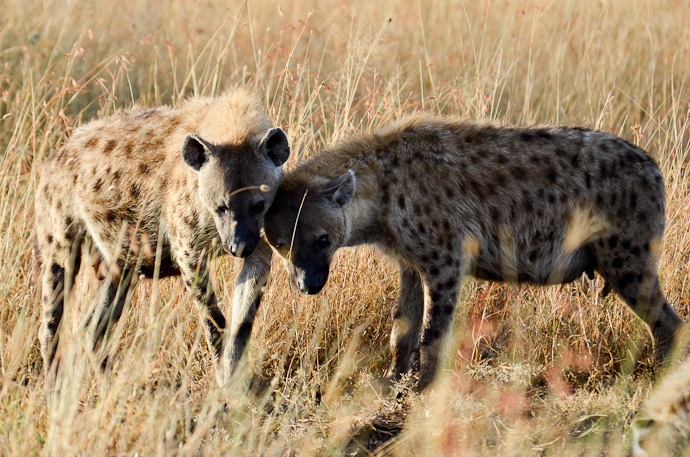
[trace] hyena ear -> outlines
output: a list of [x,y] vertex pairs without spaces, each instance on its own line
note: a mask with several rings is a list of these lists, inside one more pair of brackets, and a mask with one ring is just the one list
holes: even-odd
[[276,167],[282,166],[287,160],[290,154],[290,148],[286,134],[281,128],[271,128],[261,141],[259,145],[259,152],[265,154],[272,160]]
[[356,187],[356,181],[354,172],[349,169],[346,173],[332,180],[329,184],[325,194],[327,197],[339,206],[342,207],[350,203],[354,195]]
[[203,164],[207,161],[209,156],[213,154],[214,150],[212,145],[196,134],[192,133],[185,137],[182,148],[182,156],[187,164],[196,171],[199,171]]

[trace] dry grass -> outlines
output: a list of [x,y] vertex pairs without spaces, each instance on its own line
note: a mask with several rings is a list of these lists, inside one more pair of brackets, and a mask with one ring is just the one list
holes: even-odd
[[[44,383],[36,333],[41,313],[30,245],[34,189],[43,159],[82,122],[128,105],[173,104],[191,93],[211,94],[238,83],[253,87],[263,95],[271,118],[288,131],[294,150],[290,165],[350,133],[371,130],[417,108],[515,124],[571,123],[614,132],[646,148],[658,161],[667,180],[668,228],[660,267],[663,287],[683,318],[690,315],[687,263],[690,252],[689,102],[690,30],[682,19],[690,16],[690,3],[680,0],[534,2],[518,0],[475,2],[343,2],[328,0],[282,4],[199,1],[95,3],[26,0],[4,2],[0,33],[0,135],[3,147],[0,178],[0,455],[365,455],[374,451],[397,455],[625,455],[630,438],[630,423],[650,390],[650,339],[646,328],[614,297],[599,297],[600,281],[541,289],[468,281],[464,287],[441,378],[430,392],[394,400],[379,397],[375,380],[386,368],[390,310],[397,297],[397,272],[387,260],[367,248],[340,252],[325,292],[307,299],[290,288],[282,267],[276,263],[256,325],[243,373],[228,390],[218,388],[196,313],[179,281],[141,282],[127,315],[111,339],[112,369],[103,374],[85,347],[87,340],[78,324],[96,291],[91,271],[81,271],[66,317],[61,348],[65,367],[53,388]],[[215,264],[216,288],[228,298],[240,262],[228,258]]]

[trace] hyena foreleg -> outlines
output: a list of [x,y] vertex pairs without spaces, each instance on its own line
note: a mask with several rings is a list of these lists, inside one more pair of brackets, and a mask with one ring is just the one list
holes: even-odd
[[112,328],[118,321],[122,315],[125,306],[131,298],[135,286],[137,281],[136,269],[126,267],[122,269],[118,268],[118,275],[111,271],[106,278],[100,281],[101,285],[98,295],[95,299],[93,307],[87,318],[84,326],[88,328],[93,325],[92,334],[94,351],[106,339]]
[[436,374],[440,354],[443,347],[443,341],[450,328],[458,294],[458,289],[462,275],[459,271],[453,268],[446,268],[442,274],[435,275],[425,272],[422,277],[424,288],[424,313],[420,339],[420,363],[419,378],[417,386],[418,391],[422,391],[431,384]]
[[271,266],[272,250],[262,238],[252,254],[244,260],[242,269],[235,284],[232,307],[232,319],[230,324],[229,331],[226,335],[225,346],[218,372],[218,377],[221,384],[227,382],[236,369],[248,342],[263,293],[263,288],[267,281]]
[[186,287],[200,311],[202,315],[202,325],[210,348],[211,348],[216,359],[220,359],[222,352],[223,336],[226,326],[226,321],[220,306],[216,295],[213,290],[206,261],[205,255],[201,255],[198,262],[193,261],[193,259],[185,259],[186,261],[179,260],[180,269]]
[[390,343],[392,362],[387,375],[388,380],[397,381],[404,374],[410,371],[412,354],[419,349],[419,338],[422,325],[424,310],[424,291],[421,278],[418,272],[412,267],[400,265],[400,294],[399,301],[392,314],[393,319]]

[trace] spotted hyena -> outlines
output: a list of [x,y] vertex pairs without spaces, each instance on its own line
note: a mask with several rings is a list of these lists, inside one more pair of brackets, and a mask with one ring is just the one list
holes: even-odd
[[[43,316],[39,334],[46,371],[50,368],[56,353],[58,338],[57,333],[64,310],[65,297],[79,269],[83,245],[93,245],[94,267],[105,286],[86,320],[94,331],[94,343],[98,343],[120,317],[128,295],[139,276],[158,277],[181,275],[190,294],[203,313],[204,327],[209,345],[223,363],[218,372],[221,381],[231,374],[243,351],[251,329],[244,320],[253,321],[270,266],[271,248],[259,237],[265,213],[273,199],[290,151],[285,133],[279,128],[272,128],[259,100],[247,90],[237,88],[217,97],[195,97],[184,102],[179,108],[133,109],[91,122],[75,130],[68,142],[48,158],[44,164],[35,199],[37,256],[42,266],[42,294]],[[210,282],[208,261],[224,251],[245,258],[234,292],[232,321],[229,329]]]
[[305,162],[286,175],[265,220],[266,239],[289,263],[290,272],[302,293],[315,294],[325,286],[333,253],[339,248],[371,242],[399,261],[402,294],[395,310],[391,339],[392,363],[388,374],[393,380],[409,370],[412,351],[420,350],[419,390],[427,386],[434,378],[442,337],[447,333],[463,276],[469,274],[481,279],[522,283],[551,284],[570,282],[585,273],[599,272],[606,281],[651,328],[660,359],[666,354],[682,321],[664,298],[657,275],[657,260],[665,223],[664,181],[654,161],[639,148],[615,136],[596,131],[568,127],[512,128],[477,124],[419,113],[369,136],[352,138]]
[[690,359],[686,359],[673,372],[669,373],[651,393],[638,416],[633,422],[631,429],[633,438],[631,453],[633,457],[664,456],[687,456],[690,449]]

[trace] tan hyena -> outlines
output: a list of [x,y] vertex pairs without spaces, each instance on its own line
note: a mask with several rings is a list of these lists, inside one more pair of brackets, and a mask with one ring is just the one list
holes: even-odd
[[640,413],[632,425],[632,457],[638,457],[664,456],[669,457],[681,457],[690,455],[690,359],[686,359],[676,370],[670,373],[655,387]]
[[483,125],[419,114],[369,136],[353,138],[307,161],[286,175],[266,216],[265,231],[267,239],[283,257],[289,259],[291,273],[302,293],[317,294],[326,282],[333,253],[340,247],[373,242],[400,262],[401,298],[395,311],[391,339],[392,363],[388,376],[395,379],[410,369],[411,352],[420,349],[419,390],[424,388],[434,379],[441,340],[449,328],[462,278],[467,274],[487,280],[549,284],[569,282],[583,274],[597,272],[651,328],[659,357],[666,355],[681,320],[666,301],[659,285],[656,263],[665,224],[664,182],[655,162],[636,146],[606,133],[568,127],[512,128]]
[[[82,244],[89,239],[94,247],[95,268],[106,286],[88,318],[95,328],[94,342],[98,343],[121,314],[128,294],[140,274],[148,277],[181,275],[190,294],[201,309],[207,339],[216,356],[221,356],[224,338],[227,342],[218,375],[221,381],[231,374],[245,347],[254,317],[270,266],[271,248],[259,238],[265,212],[271,203],[282,174],[282,165],[291,153],[286,136],[280,128],[272,128],[258,99],[245,90],[237,89],[218,97],[200,97],[189,99],[178,108],[134,109],[91,122],[77,129],[66,144],[46,160],[35,196],[37,256],[42,264],[42,292],[43,314],[40,337],[46,371],[51,367],[57,346],[57,332],[63,315],[64,297],[79,268]],[[224,250],[245,259],[235,288],[232,322],[226,339],[226,321],[210,283],[207,262]]]

